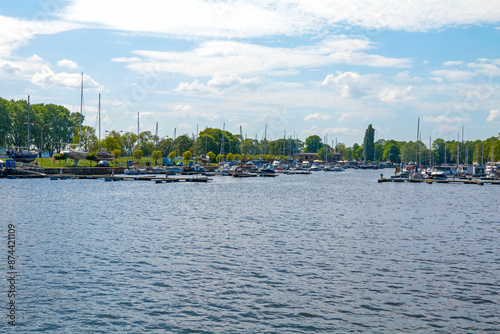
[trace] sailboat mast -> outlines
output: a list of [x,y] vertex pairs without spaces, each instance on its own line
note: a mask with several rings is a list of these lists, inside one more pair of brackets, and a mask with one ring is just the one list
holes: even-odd
[[240,142],[241,140],[240,147],[240,155],[244,154],[243,153],[243,138],[242,131],[242,127],[240,124]]
[[[30,148],[30,97],[28,94],[28,138],[27,149],[29,152]],[[42,150],[42,148],[39,149]]]
[[99,148],[99,152],[101,152],[101,95],[99,92],[98,114],[99,120],[99,143],[98,141]]
[[265,126],[264,144],[264,148],[263,152],[264,156],[266,154],[266,150],[267,134],[267,123]]
[[82,148],[80,147],[81,143],[81,127],[83,120],[83,72],[80,74],[82,75],[81,80],[81,91],[80,116],[79,136],[79,148]]

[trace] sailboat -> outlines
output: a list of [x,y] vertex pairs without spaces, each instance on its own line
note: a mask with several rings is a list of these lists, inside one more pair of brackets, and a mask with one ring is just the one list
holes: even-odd
[[[81,88],[81,95],[80,116],[80,123],[79,138],[79,142],[76,146],[75,148],[64,151],[62,153],[66,154],[71,159],[75,160],[75,167],[80,159],[84,159],[88,156],[88,152],[84,152],[81,148],[81,126],[83,119],[83,73],[82,71]],[[75,146],[75,143],[71,145]]]
[[27,121],[28,129],[28,144],[26,148],[18,147],[13,147],[6,152],[8,157],[17,161],[27,163],[34,161],[39,153],[40,152],[34,151],[30,151],[30,97],[28,94],[28,123]]
[[99,94],[98,114],[99,124],[99,131],[98,129],[99,136],[98,141],[99,139],[99,152],[96,153],[98,160],[111,160],[116,159],[114,155],[106,151],[103,151],[101,145],[101,94]]

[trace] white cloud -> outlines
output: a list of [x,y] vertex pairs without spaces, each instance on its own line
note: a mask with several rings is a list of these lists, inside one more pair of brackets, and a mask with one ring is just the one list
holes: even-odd
[[10,61],[0,61],[0,72],[11,74],[16,72],[20,72],[22,71],[22,67]]
[[[66,88],[75,88],[81,86],[81,75],[77,73],[72,73],[62,72],[56,73],[47,66],[43,66],[40,71],[35,73],[31,79],[32,83],[42,87],[43,88],[61,87]],[[93,79],[89,75],[84,75],[84,88],[102,89],[102,87]]]
[[178,128],[181,129],[191,129],[192,127],[192,125],[188,123],[182,123],[178,125]]
[[346,113],[342,113],[340,119],[339,117],[338,121],[344,123],[342,122],[347,122],[351,119],[350,115]]
[[461,61],[445,61],[447,62],[443,62],[443,66],[449,67],[453,66],[457,66],[462,64],[465,62]]
[[330,117],[332,116],[323,114],[317,113],[313,113],[315,114],[310,114],[305,117],[304,120],[307,121],[322,121],[327,120],[332,118]]
[[491,77],[496,77],[500,76],[500,68],[493,64],[481,63],[470,63],[466,65],[470,68],[476,69],[476,72],[482,75],[488,76]]
[[193,107],[190,105],[177,105],[174,109],[174,110],[187,111],[191,109]]
[[210,87],[206,85],[201,83],[196,79],[191,83],[185,82],[181,82],[175,90],[175,91],[179,93],[196,94],[220,94],[216,89],[210,88]]
[[328,134],[347,135],[358,135],[362,133],[362,131],[358,129],[354,129],[345,127],[323,128],[321,128],[317,126],[313,126],[308,129],[302,131],[302,134],[306,136],[313,135],[320,135],[318,134],[324,135]]
[[57,62],[57,66],[63,67],[67,67],[71,69],[76,69],[78,68],[78,64],[76,62],[66,59],[62,59]]
[[476,74],[473,72],[468,71],[452,70],[436,70],[430,72],[431,74],[441,78],[443,78],[449,81],[466,81],[472,79]]
[[127,63],[140,62],[141,60],[140,58],[136,57],[120,57],[116,58],[112,58],[111,61],[116,62],[123,63]]
[[[362,1],[356,0],[321,1],[293,0],[285,1],[237,0],[229,2],[218,2],[206,0],[163,1],[159,0],[143,0],[139,2],[131,0],[109,0],[104,2],[99,0],[72,0],[60,15],[64,20],[88,24],[92,27],[102,27],[125,32],[189,38],[196,37],[235,38],[245,38],[271,36],[296,36],[323,32],[330,27],[346,26],[356,26],[365,29],[381,29],[415,31],[426,31],[451,26],[496,23],[500,21],[500,9],[495,1],[485,0],[468,1],[464,0],[443,0],[438,2],[416,1],[407,2],[395,1],[373,0]],[[120,8],[120,15],[108,15],[117,9]],[[147,13],[147,15],[136,15],[139,13]]]
[[374,48],[374,44],[365,40],[348,38],[344,36],[339,36],[313,45],[291,48],[266,46],[235,41],[215,41],[203,42],[193,50],[180,52],[165,52],[142,50],[135,50],[135,54],[144,58],[141,62],[128,63],[127,67],[137,72],[147,72],[153,69],[158,72],[182,73],[193,77],[223,75],[252,75],[284,70],[307,68],[314,68],[334,64],[361,65],[375,67],[408,67],[412,64],[409,59],[388,58],[376,55],[365,54],[362,50]]
[[261,81],[259,77],[247,78],[243,78],[239,77],[234,74],[225,75],[217,74],[205,84],[201,83],[196,79],[192,83],[182,82],[174,91],[181,93],[208,94],[215,94],[219,95],[228,90],[235,89],[247,89],[254,90],[261,85]]
[[387,87],[382,90],[378,95],[378,97],[381,101],[393,103],[396,102],[405,101],[411,99],[412,99],[411,93],[412,91],[412,86],[410,85],[405,88],[397,87],[399,88],[391,88]]
[[239,77],[234,74],[225,75],[221,74],[217,74],[208,82],[208,86],[210,86],[218,89],[241,88],[247,88],[252,90],[257,88],[262,83],[261,79],[257,77],[249,78],[243,78]]
[[424,79],[420,77],[413,77],[411,76],[409,71],[406,71],[402,72],[398,72],[396,75],[395,80],[396,82],[405,83],[411,82],[418,83],[423,81]]
[[59,33],[77,28],[78,26],[72,23],[59,21],[31,21],[18,19],[0,15],[0,56],[10,56],[12,51],[27,44],[32,39],[38,35],[53,34]]
[[322,83],[322,86],[332,86],[340,90],[341,90],[341,96],[345,98],[350,97],[356,97],[365,95],[372,91],[376,88],[376,83],[380,81],[380,74],[361,75],[355,72],[337,72],[337,77],[333,74],[328,74]]
[[470,121],[470,119],[468,118],[458,117],[458,116],[451,118],[444,115],[440,115],[435,117],[431,116],[425,116],[423,119],[424,121],[429,122],[441,124],[462,123]]
[[500,119],[500,109],[495,109],[497,110],[491,110],[489,111],[489,115],[486,120],[488,121],[486,122],[492,122],[496,120],[496,119]]
[[203,113],[198,116],[203,120],[210,121],[214,121],[222,118],[222,115],[217,113],[212,113],[208,112],[210,113]]

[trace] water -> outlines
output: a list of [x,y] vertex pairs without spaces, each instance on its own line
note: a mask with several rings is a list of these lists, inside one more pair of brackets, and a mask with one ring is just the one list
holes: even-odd
[[[380,171],[348,171],[340,173],[317,172],[310,175],[281,175],[275,178],[250,178],[215,177],[209,184],[198,183],[106,182],[99,180],[0,180],[0,196],[3,238],[6,245],[7,223],[16,224],[18,281],[16,332],[94,332],[182,333],[261,332],[271,333],[366,332],[500,332],[500,245],[499,186],[476,185],[376,183]],[[384,170],[386,177],[393,170]]]

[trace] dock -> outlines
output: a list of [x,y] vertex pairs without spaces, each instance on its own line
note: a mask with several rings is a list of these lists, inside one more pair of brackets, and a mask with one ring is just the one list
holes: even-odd
[[381,177],[383,178],[378,179],[378,183],[392,182],[395,183],[425,183],[430,184],[434,183],[443,184],[468,184],[483,185],[487,184],[496,185],[500,185],[500,180],[496,179],[471,179],[473,178],[465,179],[446,179],[448,180],[442,179],[420,179],[398,178],[385,178]]
[[207,182],[213,179],[204,176],[202,177],[162,177],[146,175],[137,175],[133,176],[121,175],[66,175],[54,175],[50,176],[51,180],[81,179],[90,180],[98,180],[102,179],[107,182],[114,181],[153,181],[156,183],[162,183],[185,182]]

